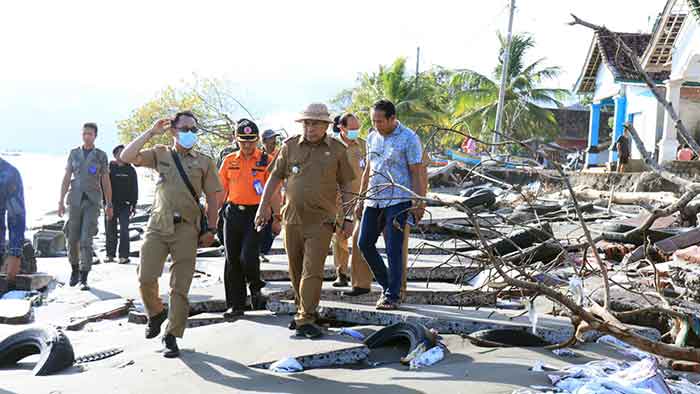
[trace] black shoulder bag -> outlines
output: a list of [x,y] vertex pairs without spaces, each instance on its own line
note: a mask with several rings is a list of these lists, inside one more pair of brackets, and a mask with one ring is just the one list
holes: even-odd
[[200,227],[199,236],[203,235],[209,231],[208,222],[207,217],[204,212],[204,209],[200,203],[197,195],[189,179],[182,166],[181,162],[179,158],[175,152],[171,150],[171,154],[180,175],[183,181],[187,187],[199,208],[201,217],[200,223]]

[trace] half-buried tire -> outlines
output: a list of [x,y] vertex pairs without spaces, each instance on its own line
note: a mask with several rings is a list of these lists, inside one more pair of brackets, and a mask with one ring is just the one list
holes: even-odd
[[0,366],[10,366],[29,356],[38,354],[41,356],[33,369],[34,375],[39,376],[50,375],[61,371],[72,366],[75,359],[73,348],[67,336],[58,328],[48,327],[50,328],[33,328],[24,330],[10,336],[0,342]]
[[475,332],[468,336],[474,345],[485,347],[544,347],[551,344],[540,337],[527,331],[512,329],[489,329]]

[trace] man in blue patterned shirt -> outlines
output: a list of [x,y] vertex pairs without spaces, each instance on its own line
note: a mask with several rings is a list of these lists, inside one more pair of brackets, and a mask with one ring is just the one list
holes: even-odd
[[[21,177],[17,169],[1,158],[0,159],[0,262],[2,262],[4,253],[7,252],[7,257],[4,264],[7,268],[7,279],[10,284],[14,282],[16,274],[20,271],[20,267],[26,222],[26,217],[23,192],[23,187]],[[5,241],[6,228],[9,232],[9,246],[6,250]]]
[[[377,303],[377,309],[397,309],[399,304],[403,270],[403,245],[405,224],[410,215],[416,223],[422,219],[425,209],[422,203],[412,203],[414,196],[425,197],[427,180],[424,175],[422,147],[418,135],[412,130],[404,126],[398,121],[394,104],[387,100],[380,100],[374,104],[371,113],[374,129],[369,135],[367,141],[367,161],[362,179],[361,192],[366,198],[365,203],[359,202],[356,207],[357,215],[362,217],[359,241],[359,247],[372,270],[377,281],[383,287],[383,295]],[[384,234],[388,260],[388,270],[376,247],[376,241],[381,233]]]

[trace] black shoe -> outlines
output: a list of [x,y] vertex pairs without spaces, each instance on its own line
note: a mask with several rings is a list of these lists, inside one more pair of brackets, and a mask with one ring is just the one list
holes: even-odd
[[347,275],[341,273],[340,275],[339,273],[337,279],[333,282],[332,286],[335,287],[347,287],[348,285],[349,279]]
[[105,263],[114,263],[115,261],[115,257],[113,256],[106,256]]
[[69,285],[72,287],[76,286],[79,283],[80,279],[80,272],[78,266],[76,265],[77,266],[72,266],[72,270],[70,278]]
[[148,319],[147,326],[145,330],[145,339],[151,339],[157,337],[161,331],[161,327],[163,323],[167,318],[167,311],[165,309],[158,314]]
[[292,319],[290,323],[288,325],[288,329],[291,330],[296,330],[297,326],[296,327],[296,323],[294,319]]
[[259,292],[251,292],[250,301],[251,299],[251,309],[255,311],[256,310],[266,310],[267,298],[258,291]]
[[243,309],[231,308],[231,309],[225,312],[224,311],[223,317],[226,319],[233,319],[235,318],[244,316],[244,311]]
[[90,288],[87,283],[87,282],[89,271],[80,271],[80,290],[82,291],[86,291],[90,290]]
[[346,291],[342,293],[343,296],[354,297],[364,295],[370,293],[370,289],[361,288],[357,287],[352,287],[354,288],[350,291]]
[[163,353],[164,357],[169,358],[174,358],[179,357],[180,353],[176,340],[176,337],[170,334],[168,334],[163,337],[162,341],[165,348]]
[[296,336],[304,337],[310,339],[317,339],[323,335],[322,330],[316,325],[311,323],[307,324],[301,326],[296,329]]

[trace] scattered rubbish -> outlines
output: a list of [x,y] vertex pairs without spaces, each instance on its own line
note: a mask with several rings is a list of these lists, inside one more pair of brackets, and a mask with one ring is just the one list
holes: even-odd
[[427,349],[426,345],[423,343],[421,343],[414,349],[405,356],[400,359],[401,364],[408,365],[415,359],[425,352]]
[[[647,358],[630,365],[624,362],[614,362],[609,360],[595,361],[579,366],[574,366],[563,369],[567,374],[563,376],[549,375],[550,379],[555,386],[567,393],[617,393],[624,394],[628,393],[669,394],[673,392],[665,380],[659,369],[658,362],[655,358]],[[684,385],[679,381],[674,384]]]
[[127,299],[116,299],[97,302],[90,305],[77,315],[70,317],[69,322],[65,326],[66,329],[74,331],[82,329],[86,324],[104,319],[110,319],[127,315],[129,311],[133,306],[133,300]]
[[530,300],[527,302],[528,316],[532,326],[532,333],[536,335],[537,334],[537,330],[538,316],[535,305],[533,300]]
[[0,324],[25,324],[30,323],[33,319],[33,314],[32,301],[24,299],[0,299]]
[[345,335],[359,340],[363,340],[365,339],[365,335],[358,331],[350,328],[344,327],[339,331],[340,335]]
[[410,369],[413,370],[433,365],[441,361],[444,357],[444,351],[442,346],[435,346],[430,349],[422,353],[417,357],[411,360],[409,366]]
[[578,357],[577,353],[568,348],[564,348],[560,349],[555,349],[551,352],[555,355],[561,357],[565,357],[574,358]]
[[31,296],[39,293],[30,291],[23,290],[15,290],[5,293],[1,298],[1,299],[6,300],[13,299],[17,300],[18,299],[25,299],[31,297]]
[[682,262],[692,264],[700,264],[700,246],[695,245],[687,248],[677,250],[673,253],[672,257],[674,262]]
[[33,247],[38,257],[61,257],[66,255],[66,241],[64,232],[61,230],[41,229],[35,233],[33,239]]
[[60,329],[51,327],[45,328],[33,328],[23,330],[4,339],[0,344],[0,365],[4,366],[13,365],[25,358],[32,355],[39,354],[39,359],[33,369],[34,376],[41,376],[54,374],[72,366],[75,360],[73,348],[68,338]]
[[543,362],[539,360],[538,360],[534,362],[533,366],[530,370],[534,372],[556,371],[560,370],[559,369],[555,367],[548,365],[547,365]]
[[114,348],[106,350],[95,352],[86,355],[80,356],[75,358],[75,364],[83,364],[103,360],[114,356],[120,354],[124,351],[122,348]]
[[581,278],[577,275],[573,275],[569,281],[569,289],[577,305],[581,306],[583,304],[584,296],[583,282]]
[[270,365],[269,370],[279,373],[292,373],[304,371],[302,366],[294,357],[290,357],[285,359],[280,360]]

